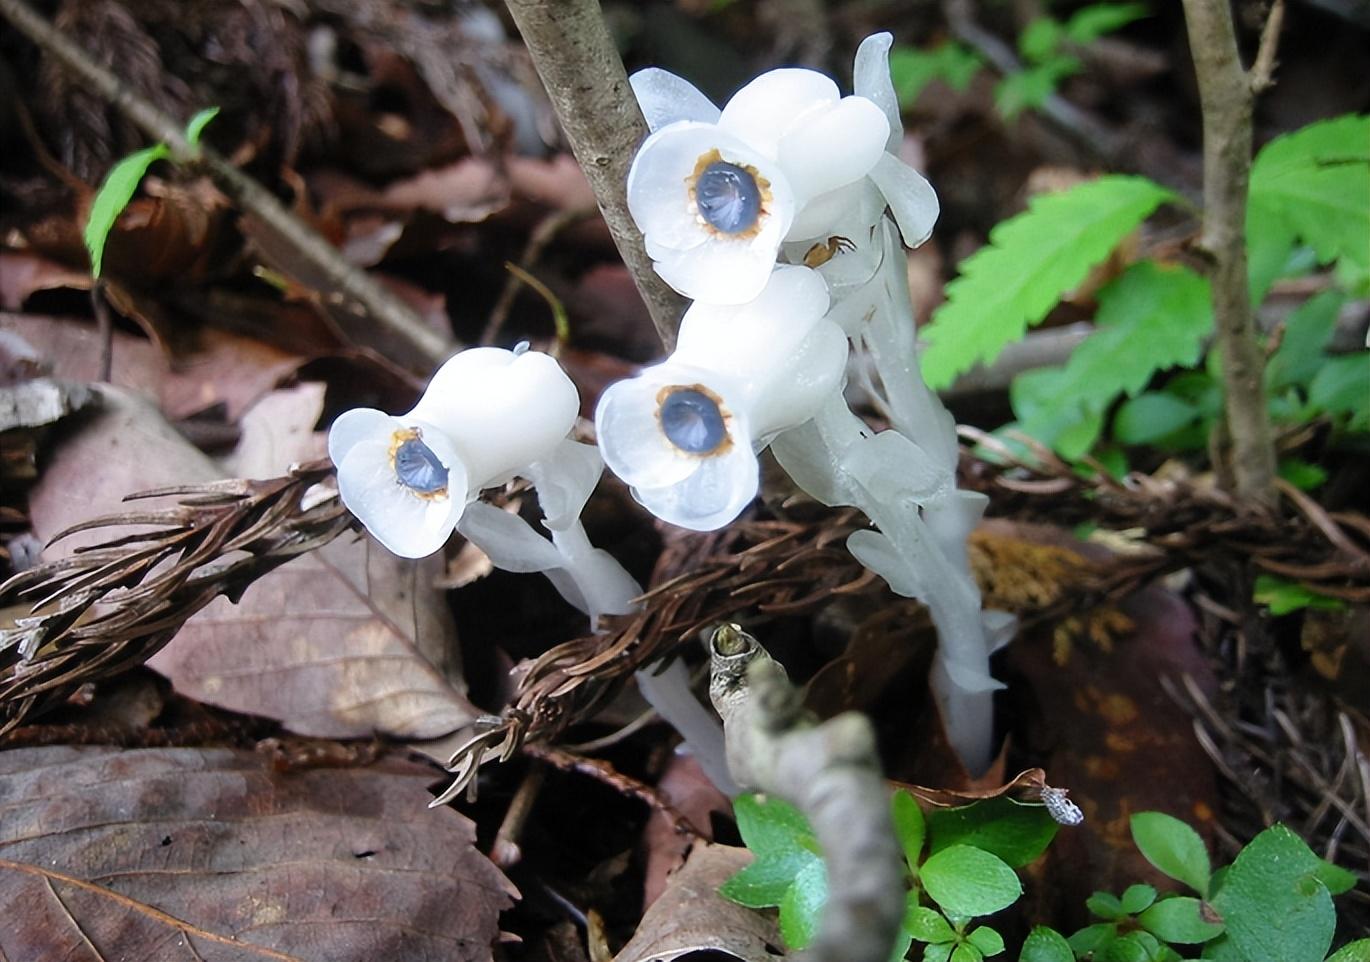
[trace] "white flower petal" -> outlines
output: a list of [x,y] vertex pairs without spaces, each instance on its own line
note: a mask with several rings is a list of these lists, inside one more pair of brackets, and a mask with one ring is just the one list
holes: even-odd
[[[388,432],[382,438],[354,442],[338,466],[339,493],[344,504],[387,549],[402,557],[419,558],[434,553],[446,543],[465,506],[465,473],[459,460],[448,463],[450,489],[458,492],[457,497],[419,497],[399,483],[390,460],[390,438]],[[442,460],[441,446],[452,452],[438,438],[426,435],[424,440]]]
[[875,103],[886,115],[890,130],[885,150],[895,151],[902,136],[902,125],[900,111],[889,68],[889,54],[893,41],[892,33],[882,32],[867,37],[860,45],[855,57],[853,79],[854,93]]
[[698,303],[729,305],[745,304],[759,296],[766,285],[778,253],[781,237],[779,230],[768,227],[755,238],[743,241],[715,237],[691,249],[670,253],[654,262],[655,271],[675,290]]
[[811,69],[785,68],[766,72],[754,79],[735,94],[723,109],[718,124],[725,130],[745,140],[767,156],[776,157],[780,140],[791,126],[801,121],[808,112],[835,102],[840,96],[837,86],[830,78]]
[[524,473],[534,485],[547,528],[554,530],[564,529],[578,520],[585,504],[599,481],[604,467],[602,458],[596,446],[567,439],[561,442],[549,458],[531,463]]
[[458,531],[487,555],[493,565],[503,570],[520,573],[542,572],[561,566],[564,562],[562,555],[550,540],[540,535],[520,517],[484,502],[476,501],[468,505],[464,514],[457,526]]
[[364,441],[377,441],[384,438],[387,447],[392,433],[404,427],[398,420],[380,410],[359,408],[346,411],[335,420],[329,430],[328,441],[329,458],[339,466],[353,446]]
[[652,67],[635,72],[629,79],[631,87],[646,120],[650,131],[654,132],[672,123],[685,120],[711,124],[718,123],[721,111],[707,97],[688,81],[663,69]]
[[555,359],[541,352],[527,351],[520,354],[497,348],[472,348],[455,355],[441,367],[409,417],[433,423],[449,439],[466,466],[472,493],[504,482],[533,461],[548,457],[572,429],[579,409],[578,391]]
[[[592,631],[596,629],[600,616],[607,614],[625,614],[636,609],[634,602],[642,593],[641,587],[608,552],[592,547],[582,525],[574,524],[564,530],[552,532],[553,541],[564,560],[566,571],[570,572],[575,584],[575,596],[583,602],[582,610],[590,615]],[[571,595],[564,594],[568,601],[576,604]]]
[[[882,217],[887,204],[869,176],[813,198],[799,209],[786,238],[788,248],[790,243],[802,241],[805,245],[797,257],[791,258],[794,263],[802,262],[803,255],[814,242],[823,242],[832,237],[839,237],[852,242],[859,248],[871,246],[872,228]],[[848,258],[839,254],[827,263]]]
[[754,436],[764,441],[778,432],[795,426],[812,418],[826,399],[841,387],[848,355],[848,341],[842,329],[823,319],[811,331],[795,352],[789,355],[783,365],[762,391],[758,391],[748,411]]
[[749,446],[736,446],[726,454],[698,462],[698,469],[687,478],[673,485],[654,488],[632,488],[633,496],[656,516],[669,523],[692,530],[703,531],[716,530],[734,520],[756,495],[759,483],[759,469],[756,457]]
[[800,122],[792,125],[778,142],[778,158],[801,205],[809,199],[865,177],[884,154],[890,126],[883,111],[871,101],[858,97],[846,97],[825,109],[812,111]]
[[940,206],[935,191],[924,177],[892,154],[885,153],[871,170],[870,176],[886,199],[906,246],[912,248],[919,246],[929,238],[939,214]]
[[[646,368],[636,377],[614,383],[602,393],[596,412],[596,429],[600,452],[609,469],[632,487],[654,488],[672,485],[686,479],[700,465],[700,457],[682,452],[665,437],[658,416],[658,398],[664,387],[703,384],[728,402],[728,395],[735,392],[730,385],[723,386],[713,372],[669,362]],[[735,446],[749,446],[749,439],[739,433],[734,435]]]

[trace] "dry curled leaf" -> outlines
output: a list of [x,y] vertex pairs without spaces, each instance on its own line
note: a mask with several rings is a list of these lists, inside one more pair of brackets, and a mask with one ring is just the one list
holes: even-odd
[[429,771],[394,760],[370,768],[316,769],[284,775],[273,772],[261,755],[226,749],[118,749],[68,746],[14,750],[0,754],[0,901],[8,907],[0,935],[0,958],[84,961],[123,959],[245,960],[489,960],[499,935],[498,916],[518,895],[511,883],[474,847],[475,825],[452,809],[427,811]]
[[696,951],[751,962],[771,962],[784,955],[774,921],[764,914],[729,901],[718,894],[719,885],[751,862],[752,854],[744,848],[719,845],[696,846],[684,866],[670,878],[665,892],[651,905],[630,942],[615,957],[615,962],[671,962]]

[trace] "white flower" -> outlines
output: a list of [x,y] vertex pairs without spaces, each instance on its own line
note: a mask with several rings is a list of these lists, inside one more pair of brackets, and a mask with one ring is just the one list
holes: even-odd
[[652,131],[633,162],[628,181],[628,204],[659,274],[674,288],[692,299],[724,304],[746,303],[762,291],[783,242],[825,241],[831,236],[857,236],[877,221],[888,202],[910,246],[925,241],[937,216],[937,200],[925,180],[891,153],[900,140],[899,116],[887,69],[888,33],[866,39],[857,58],[857,95],[843,98],[832,80],[812,70],[780,69],[761,75],[738,92],[721,111],[687,81],[654,67],[633,75],[631,83]]
[[733,520],[756,494],[759,474],[756,455],[776,434],[808,420],[829,394],[839,389],[847,355],[847,340],[839,327],[824,319],[829,300],[823,280],[808,268],[780,266],[757,299],[740,307],[694,303],[683,319],[676,351],[666,361],[643,370],[637,377],[609,386],[595,411],[600,450],[608,467],[631,486],[635,498],[661,519],[694,530],[714,530]]
[[329,432],[329,453],[337,468],[339,492],[344,504],[384,546],[402,557],[420,558],[440,549],[458,523],[468,503],[485,488],[498,485],[552,457],[573,426],[579,406],[577,390],[553,357],[533,351],[478,348],[456,354],[441,367],[413,411],[395,417],[373,409],[349,410],[337,419]]

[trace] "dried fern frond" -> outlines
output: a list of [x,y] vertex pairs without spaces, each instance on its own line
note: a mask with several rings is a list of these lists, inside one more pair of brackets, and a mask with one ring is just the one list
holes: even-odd
[[0,607],[29,603],[31,614],[17,619],[15,627],[0,631],[0,735],[30,716],[61,703],[83,684],[141,665],[167,643],[187,620],[220,595],[236,600],[253,581],[294,557],[321,547],[352,527],[353,521],[332,490],[315,488],[333,476],[332,462],[322,460],[296,467],[284,477],[261,481],[235,480],[161,489],[132,496],[126,500],[177,497],[173,506],[107,516],[73,526],[53,539],[88,529],[150,524],[154,530],[122,535],[13,576],[0,587]]

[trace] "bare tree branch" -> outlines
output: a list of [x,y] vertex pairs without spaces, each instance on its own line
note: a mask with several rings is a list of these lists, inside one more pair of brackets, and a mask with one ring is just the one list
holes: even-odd
[[296,253],[312,274],[304,283],[320,282],[331,306],[359,322],[346,325],[352,331],[365,332],[369,327],[378,326],[404,347],[406,356],[396,359],[418,368],[433,369],[457,349],[456,343],[436,331],[360,269],[350,264],[328,241],[289,212],[267,189],[208,147],[190,145],[180,124],[125,84],[21,0],[0,0],[0,13],[22,33],[150,137],[168,144],[177,161],[201,167],[240,208],[255,217]]
[[1222,364],[1226,416],[1231,442],[1232,471],[1238,496],[1262,506],[1274,506],[1275,457],[1264,392],[1264,357],[1255,334],[1248,284],[1245,224],[1252,149],[1253,78],[1241,66],[1228,0],[1184,0],[1187,29],[1199,86],[1203,119],[1204,203],[1203,225],[1199,246],[1208,258],[1217,338]]
[[641,234],[628,211],[626,195],[627,174],[638,145],[648,131],[628,84],[626,73],[603,19],[598,0],[505,0],[523,38],[578,162],[586,173],[613,239],[648,309],[657,332],[666,348],[672,349],[684,302],[654,271]]
[[1257,55],[1250,73],[1250,84],[1253,94],[1260,94],[1273,84],[1272,74],[1276,64],[1275,58],[1284,17],[1285,7],[1284,0],[1274,0],[1263,29]]

